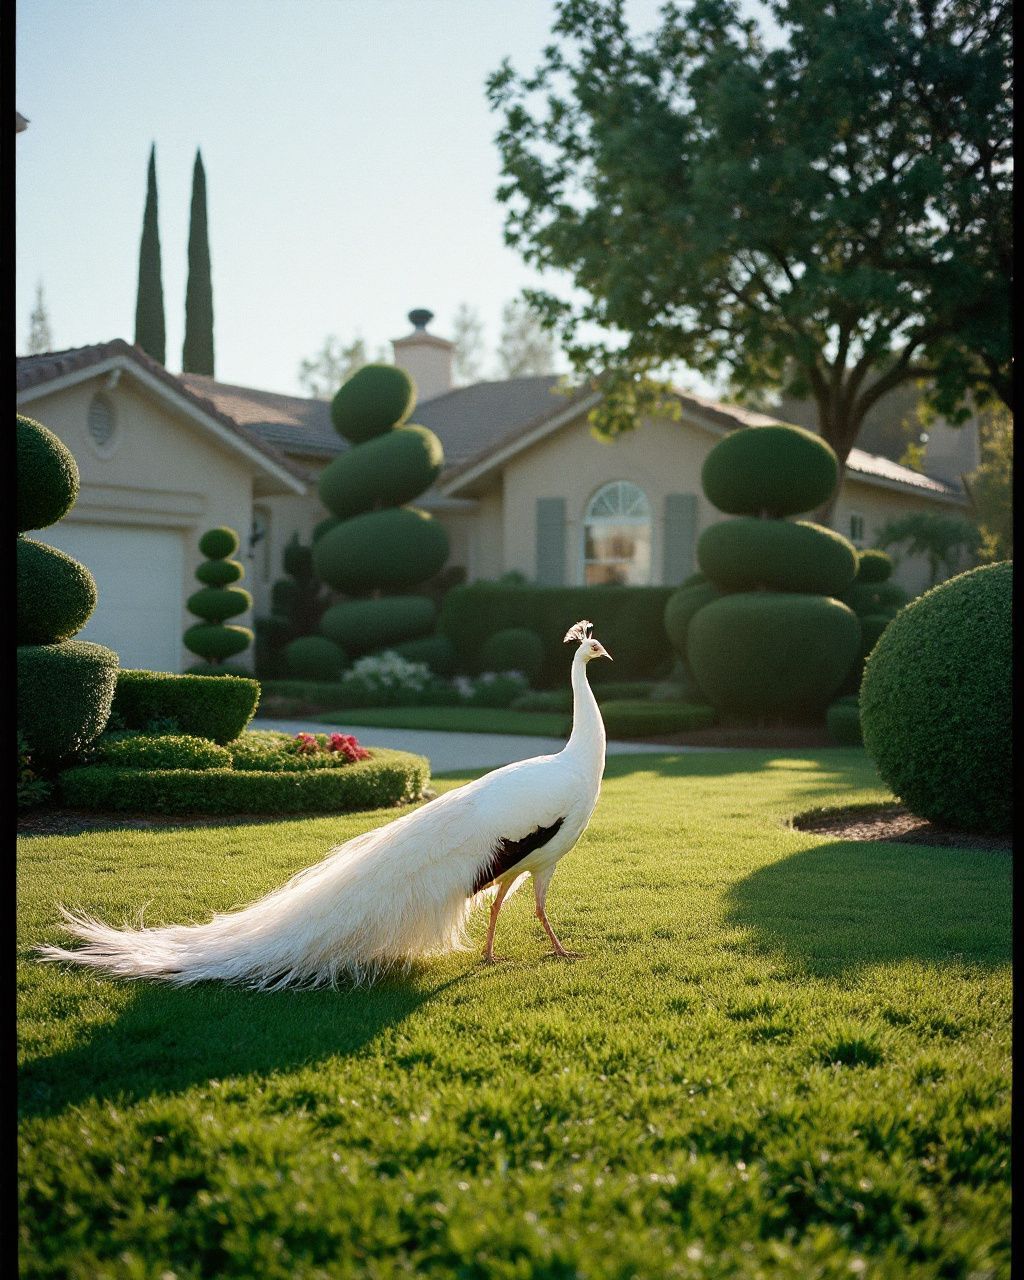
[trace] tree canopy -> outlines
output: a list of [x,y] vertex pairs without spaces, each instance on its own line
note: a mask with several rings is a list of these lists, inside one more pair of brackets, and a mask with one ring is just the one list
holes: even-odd
[[679,362],[750,395],[769,390],[815,402],[819,429],[844,463],[866,413],[894,388],[920,381],[933,408],[955,423],[995,397],[1011,404],[1009,313],[1011,234],[1011,5],[1004,0],[779,0],[768,4],[783,39],[772,45],[733,0],[704,0],[663,6],[660,27],[641,39],[629,31],[622,0],[558,0],[552,42],[535,74],[520,74],[506,61],[487,83],[490,106],[504,117],[498,134],[507,240],[534,267],[568,276],[579,302],[537,289],[527,295],[559,337],[575,369],[610,388],[594,424],[609,435],[633,426],[655,376]]

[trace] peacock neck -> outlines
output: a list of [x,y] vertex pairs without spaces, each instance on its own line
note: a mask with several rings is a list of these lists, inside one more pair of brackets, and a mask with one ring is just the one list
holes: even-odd
[[580,648],[573,661],[571,675],[573,694],[573,726],[565,751],[595,766],[599,771],[603,770],[606,739],[605,729],[598,705],[586,675],[586,663]]

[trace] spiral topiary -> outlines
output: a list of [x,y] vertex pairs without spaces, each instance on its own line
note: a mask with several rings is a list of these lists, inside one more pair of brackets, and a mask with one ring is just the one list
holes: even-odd
[[314,534],[312,561],[315,573],[325,583],[347,596],[372,598],[345,602],[326,611],[320,622],[320,633],[354,654],[424,636],[434,624],[436,610],[426,598],[418,608],[392,598],[437,575],[446,561],[449,549],[446,531],[424,511],[402,505],[432,485],[443,465],[443,450],[436,436],[424,427],[405,424],[415,404],[415,386],[405,371],[390,365],[365,365],[339,389],[331,405],[334,428],[354,446],[332,461],[320,475],[319,492],[334,522],[322,521]]
[[970,570],[942,583],[911,602],[891,620],[868,659],[860,692],[860,707],[864,744],[884,781],[912,812],[929,820],[976,832],[1009,832],[1012,819],[1011,753],[1012,733],[1012,563],[1002,562]]
[[17,548],[17,723],[36,760],[52,766],[85,749],[102,731],[110,715],[119,663],[117,654],[103,646],[70,639],[91,617],[97,598],[95,581],[87,568],[60,551],[23,536],[27,530],[47,527],[62,518],[73,506],[79,490],[79,472],[74,457],[58,437],[41,424],[19,415],[17,419],[16,454],[18,541]]
[[[252,641],[253,633],[246,627],[226,624],[227,619],[238,615],[251,608],[252,598],[248,591],[225,584],[241,580],[245,570],[240,562],[229,559],[239,547],[239,540],[236,531],[225,527],[218,527],[204,532],[199,541],[199,549],[208,559],[195,571],[198,579],[206,583],[220,579],[224,585],[205,585],[189,597],[186,603],[189,610],[203,621],[188,628],[184,634],[184,643],[189,650],[212,664],[217,664],[244,651]],[[224,567],[211,570],[212,565]]]
[[724,438],[708,454],[701,474],[706,494],[720,508],[737,516],[706,528],[697,543],[698,561],[706,580],[682,588],[671,596],[665,611],[666,630],[703,694],[717,709],[747,718],[816,716],[824,711],[859,655],[860,627],[854,612],[837,598],[852,587],[859,562],[854,545],[836,532],[807,521],[791,521],[781,518],[819,505],[828,499],[837,483],[838,465],[832,449],[819,437],[799,428],[780,425],[741,429]]

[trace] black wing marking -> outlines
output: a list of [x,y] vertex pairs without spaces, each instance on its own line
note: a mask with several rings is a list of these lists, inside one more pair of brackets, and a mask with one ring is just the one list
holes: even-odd
[[512,840],[503,837],[498,840],[489,859],[477,874],[470,893],[474,894],[485,888],[528,856],[531,852],[544,846],[558,833],[566,818],[560,817],[550,826],[540,826],[519,840]]

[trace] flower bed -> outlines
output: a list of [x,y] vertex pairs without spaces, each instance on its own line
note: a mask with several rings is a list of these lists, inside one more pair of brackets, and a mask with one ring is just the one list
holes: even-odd
[[164,814],[191,813],[218,814],[285,814],[339,812],[387,807],[421,799],[430,777],[429,762],[425,757],[386,749],[366,750],[351,735],[303,733],[295,736],[273,731],[248,731],[220,750],[226,759],[209,760],[205,753],[190,761],[188,740],[167,735],[116,735],[114,742],[98,746],[98,763],[78,766],[63,772],[58,779],[58,801],[72,808],[117,812],[154,811]]

